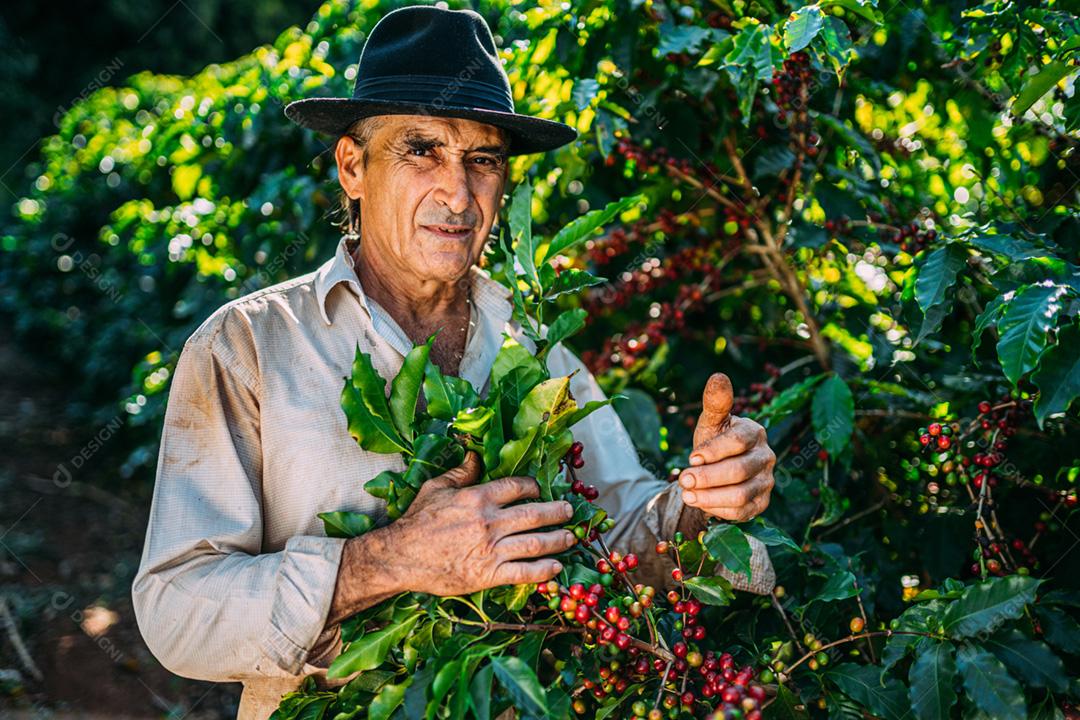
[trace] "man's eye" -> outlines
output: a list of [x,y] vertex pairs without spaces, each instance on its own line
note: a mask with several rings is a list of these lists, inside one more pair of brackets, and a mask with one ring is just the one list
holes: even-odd
[[408,152],[417,156],[422,156],[426,155],[429,151],[427,148],[413,147],[415,148],[410,148]]

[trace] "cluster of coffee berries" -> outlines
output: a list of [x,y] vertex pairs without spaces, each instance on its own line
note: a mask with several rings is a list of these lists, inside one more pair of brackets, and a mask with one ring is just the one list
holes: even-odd
[[723,29],[726,30],[730,29],[732,24],[732,18],[728,15],[720,11],[712,11],[706,15],[705,20],[710,27]]
[[579,441],[574,441],[564,457],[564,462],[574,469],[581,469],[584,465],[583,453],[584,445]]
[[936,239],[937,233],[935,229],[922,229],[914,222],[899,227],[898,231],[894,233],[893,241],[898,244],[900,250],[915,256]]
[[812,671],[816,671],[828,664],[829,658],[827,654],[823,651],[824,643],[812,633],[805,633],[803,640],[803,644],[808,650],[815,654],[807,662],[807,667]]
[[[732,411],[735,415],[750,415],[766,406],[777,395],[774,388],[769,382],[763,383],[754,382],[749,384],[747,394],[740,394],[735,396]],[[773,379],[778,378],[780,374],[779,368],[771,363],[765,363],[765,370]]]
[[676,157],[670,154],[668,149],[662,146],[652,149],[636,144],[628,138],[623,138],[615,145],[615,152],[624,157],[629,165],[633,168],[650,174],[662,169],[670,176],[676,179],[687,177],[695,178],[710,187],[720,175],[720,167],[711,161],[699,161]]
[[593,485],[587,485],[573,474],[573,470],[584,468],[583,445],[580,441],[574,441],[561,462],[571,473],[572,480],[570,489],[572,493],[579,495],[589,502],[595,501],[599,495],[598,489]]
[[951,447],[954,435],[959,432],[959,425],[955,424],[944,424],[935,422],[928,425],[929,426],[919,428],[918,433],[920,445],[925,449],[932,451],[936,450],[941,451],[947,450]]
[[782,72],[774,75],[772,82],[775,103],[779,109],[778,116],[779,121],[785,121],[789,113],[805,110],[805,91],[811,77],[808,53],[799,51],[793,54],[784,60]]
[[830,234],[834,233],[837,235],[846,235],[850,233],[852,228],[851,223],[851,219],[846,215],[841,215],[840,217],[827,219],[824,224],[825,230]]
[[[762,716],[761,708],[766,696],[765,688],[755,680],[754,670],[748,666],[736,671],[731,654],[725,653],[720,656],[716,670],[705,669],[709,659],[702,666],[705,683],[700,694],[706,698],[717,697],[721,703],[714,708],[714,712],[709,716],[710,720],[734,720],[738,718],[745,720],[759,720]],[[685,705],[685,695],[682,699]]]

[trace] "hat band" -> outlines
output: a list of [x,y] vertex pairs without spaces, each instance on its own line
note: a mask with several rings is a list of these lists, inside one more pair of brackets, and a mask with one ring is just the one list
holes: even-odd
[[357,100],[405,102],[427,105],[478,107],[514,113],[514,108],[509,89],[466,77],[451,77],[432,75],[396,75],[359,79],[354,88],[353,98]]

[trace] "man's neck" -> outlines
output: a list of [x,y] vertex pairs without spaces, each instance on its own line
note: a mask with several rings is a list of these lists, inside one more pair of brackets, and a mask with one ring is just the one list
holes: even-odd
[[442,319],[458,315],[467,310],[469,281],[451,283],[415,278],[398,268],[391,267],[377,253],[365,252],[362,242],[352,253],[355,271],[366,296],[374,300],[392,316],[403,328],[430,325],[434,319],[440,325]]

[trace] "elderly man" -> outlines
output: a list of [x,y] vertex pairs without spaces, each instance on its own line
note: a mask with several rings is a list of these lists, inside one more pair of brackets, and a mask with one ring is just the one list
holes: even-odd
[[[163,432],[149,527],[133,594],[139,625],[150,648],[169,670],[196,679],[244,682],[240,718],[263,718],[308,674],[325,681],[325,668],[340,649],[340,624],[346,617],[405,590],[455,596],[503,584],[547,581],[562,568],[551,556],[572,547],[574,535],[559,527],[572,516],[568,502],[517,502],[539,496],[535,480],[514,476],[478,486],[480,460],[471,452],[461,466],[427,482],[404,517],[388,525],[384,502],[365,493],[363,483],[385,469],[402,469],[400,457],[365,452],[350,438],[338,397],[358,343],[384,377],[394,376],[410,348],[439,329],[430,357],[444,372],[465,378],[482,392],[504,333],[518,336],[506,290],[477,266],[504,195],[508,156],[557,148],[577,137],[570,126],[514,113],[510,90],[489,30],[479,14],[428,7],[404,7],[385,16],[372,31],[362,54],[354,97],[302,100],[286,107],[288,117],[307,127],[338,135],[335,158],[350,214],[350,229],[330,259],[315,272],[255,292],[221,306],[187,339],[176,368]],[[728,415],[732,390],[722,375],[709,381],[689,468],[675,485],[656,479],[640,465],[626,431],[611,407],[595,413],[573,429],[585,446],[583,478],[599,488],[598,502],[620,520],[610,538],[614,546],[641,554],[640,576],[657,585],[669,580],[670,561],[650,551],[658,540],[702,529],[708,516],[745,521],[768,505],[774,459],[759,424]],[[373,514],[378,528],[349,540],[325,537],[317,512],[343,509]],[[553,376],[578,371],[570,386],[580,402],[604,397],[595,380],[569,350],[559,345],[548,356]],[[767,594],[774,583],[767,553],[755,547],[753,576],[731,578],[744,589]]]

